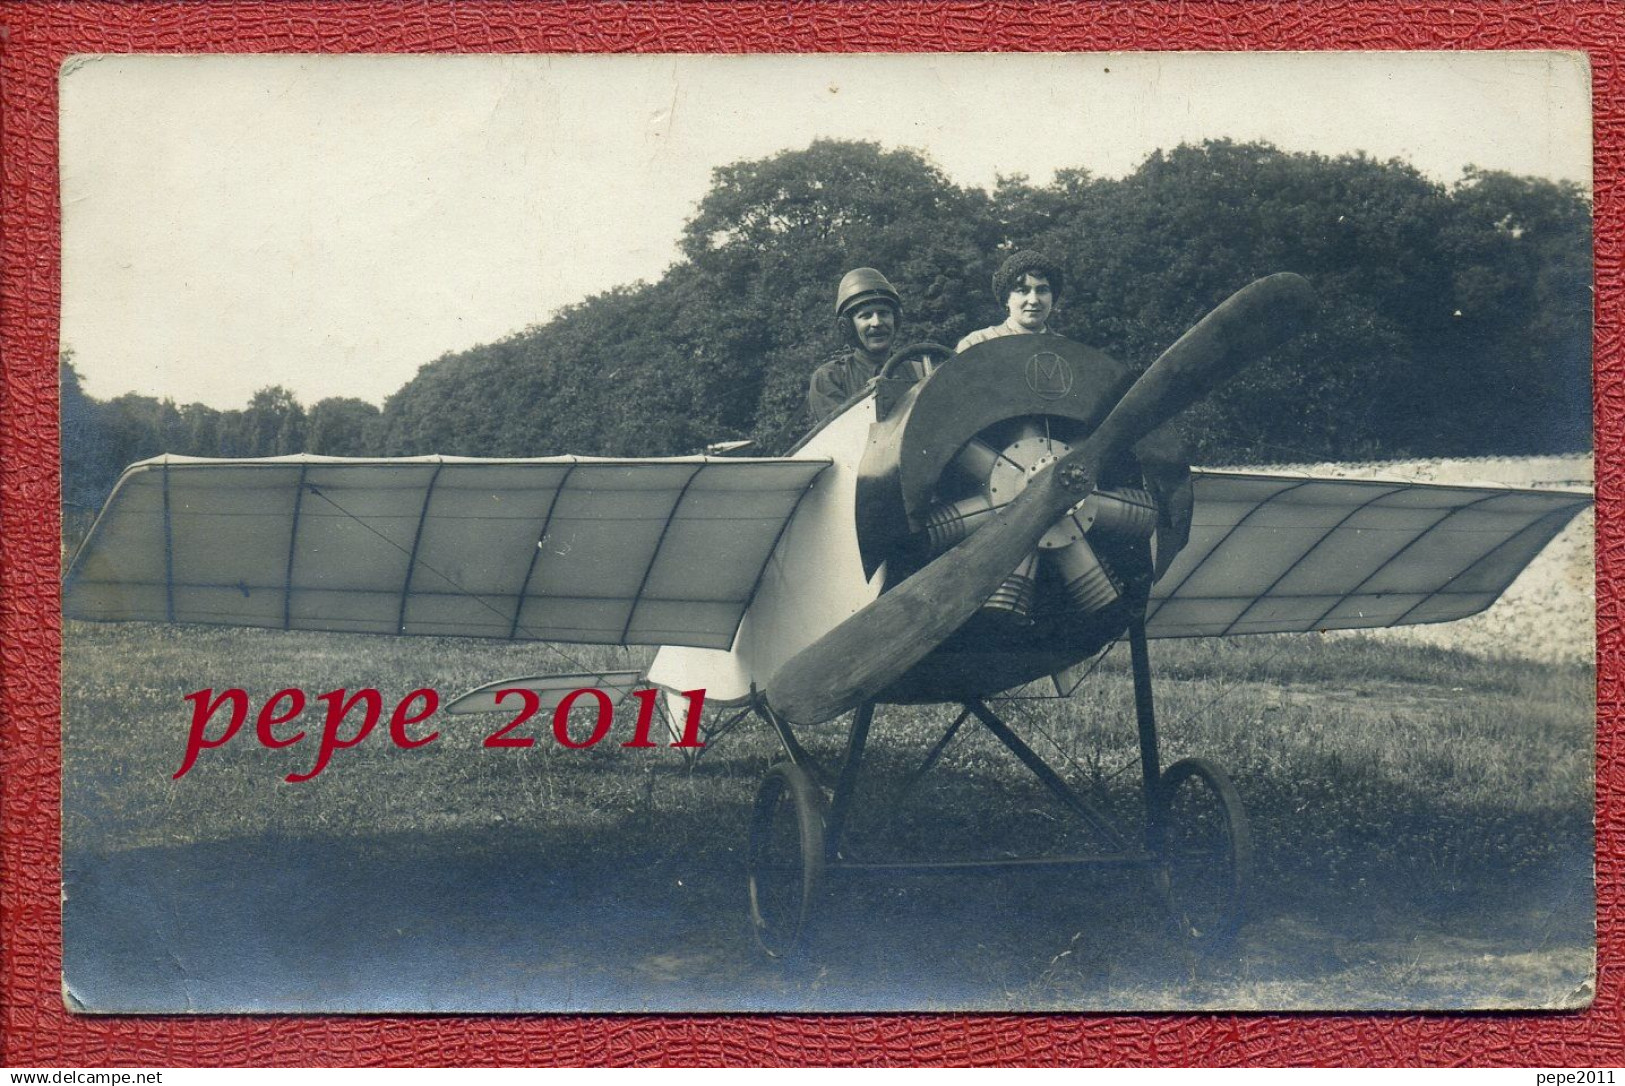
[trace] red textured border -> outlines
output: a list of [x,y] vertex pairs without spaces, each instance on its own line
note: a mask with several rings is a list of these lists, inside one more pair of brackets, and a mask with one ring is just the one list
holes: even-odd
[[[10,1066],[281,1064],[1052,1064],[1509,1064],[1564,1067],[1625,1064],[1625,1009],[1621,1005],[1621,860],[1625,858],[1625,766],[1616,716],[1620,702],[1621,444],[1625,434],[1625,374],[1621,354],[1622,252],[1621,157],[1625,152],[1625,21],[1612,1],[1475,3],[1311,2],[1136,2],[1094,4],[908,3],[575,4],[519,7],[495,3],[0,4],[0,657],[0,945],[0,1062]],[[56,392],[60,259],[57,164],[57,71],[64,57],[81,52],[1023,51],[1173,49],[1223,50],[1342,49],[1577,49],[1592,57],[1596,119],[1597,416],[1599,520],[1599,996],[1584,1014],[1497,1016],[981,1016],[377,1018],[84,1018],[66,1014],[60,998],[58,494]]]

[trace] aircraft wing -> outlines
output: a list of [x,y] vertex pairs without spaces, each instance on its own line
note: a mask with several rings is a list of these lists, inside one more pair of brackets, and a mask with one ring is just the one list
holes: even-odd
[[99,621],[143,620],[309,630],[728,648],[776,542],[827,459],[666,458],[641,460],[577,458],[490,460],[444,457],[353,459],[301,456],[223,461],[165,455],[127,468],[70,569],[64,588],[64,615]]
[[1449,621],[1487,609],[1536,555],[1593,498],[1587,493],[1199,471],[1194,474],[1194,513],[1189,542],[1153,590],[1148,611],[1148,636],[1183,637],[1381,627]]

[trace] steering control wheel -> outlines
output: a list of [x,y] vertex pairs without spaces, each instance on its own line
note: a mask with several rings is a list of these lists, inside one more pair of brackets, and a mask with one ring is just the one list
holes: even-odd
[[951,358],[954,352],[942,344],[932,341],[921,341],[904,346],[893,353],[883,365],[878,375],[882,379],[894,378],[896,368],[903,363],[918,358],[922,358],[934,365],[939,365]]

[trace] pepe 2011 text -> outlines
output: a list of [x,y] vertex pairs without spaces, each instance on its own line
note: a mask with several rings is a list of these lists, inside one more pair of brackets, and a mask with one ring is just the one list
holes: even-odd
[[[359,745],[374,729],[382,715],[383,697],[377,689],[363,687],[352,694],[341,688],[315,696],[326,707],[314,761],[308,772],[287,774],[285,781],[296,783],[315,779],[328,765],[336,752]],[[202,751],[223,746],[241,732],[249,714],[251,699],[245,690],[231,687],[216,695],[211,687],[184,696],[193,706],[192,718],[183,761],[172,779],[184,777],[195,765]],[[567,693],[555,707],[552,720],[554,740],[568,749],[586,749],[606,738],[614,722],[614,698],[598,688],[582,688]],[[287,748],[307,739],[305,729],[282,735],[278,730],[304,713],[309,702],[303,690],[288,687],[271,696],[257,711],[253,734],[265,749]],[[406,730],[425,721],[440,708],[440,697],[432,687],[410,691],[395,705],[388,722],[389,739],[400,749],[416,749],[437,740],[439,731],[415,737]],[[490,749],[527,748],[535,745],[535,736],[515,733],[541,710],[541,696],[534,690],[518,687],[496,691],[495,702],[519,701],[518,714],[484,739],[482,746]],[[652,689],[632,691],[640,705],[631,740],[619,744],[633,749],[661,746],[650,738],[659,691]],[[698,734],[705,690],[682,691],[689,704],[682,735],[671,747],[695,749],[705,746]],[[584,697],[591,700],[597,710],[590,734],[578,739],[570,732],[570,715]],[[216,713],[228,705],[231,718],[219,735],[211,739],[207,730]],[[340,734],[344,723],[359,703],[364,717],[352,736]]]

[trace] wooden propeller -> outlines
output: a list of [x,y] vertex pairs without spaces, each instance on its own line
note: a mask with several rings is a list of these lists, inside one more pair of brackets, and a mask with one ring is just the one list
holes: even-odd
[[780,668],[765,693],[770,707],[795,724],[820,724],[881,693],[973,616],[1062,514],[1093,490],[1102,468],[1135,442],[1297,331],[1314,303],[1314,291],[1301,275],[1281,273],[1257,280],[1231,296],[1186,333],[1145,371],[1085,442],[1042,473],[990,520],[901,584],[818,639]]

